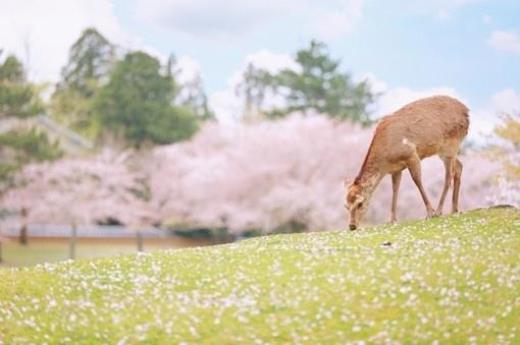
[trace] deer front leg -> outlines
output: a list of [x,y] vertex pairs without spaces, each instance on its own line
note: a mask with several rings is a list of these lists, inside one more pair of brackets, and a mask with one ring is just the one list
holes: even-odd
[[452,213],[458,213],[459,194],[461,181],[461,177],[463,168],[463,166],[459,159],[455,159],[454,170],[454,184],[452,202]]
[[391,175],[392,179],[392,198],[391,213],[390,222],[394,223],[397,221],[396,212],[397,202],[399,189],[402,173],[401,171],[394,173]]
[[434,211],[424,189],[422,184],[421,173],[421,162],[419,158],[416,153],[413,157],[408,160],[407,165],[410,172],[412,178],[419,190],[427,211],[427,219],[432,217],[434,215]]
[[442,215],[444,202],[448,191],[450,187],[452,179],[453,179],[454,164],[455,160],[453,157],[444,157],[442,158],[445,168],[445,178],[444,185],[443,189],[435,215],[438,216]]

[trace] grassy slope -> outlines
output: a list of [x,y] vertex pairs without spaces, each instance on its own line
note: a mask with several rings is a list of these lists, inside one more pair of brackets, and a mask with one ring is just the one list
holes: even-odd
[[403,343],[431,343],[435,340],[453,343],[520,343],[520,212],[510,209],[478,210],[461,215],[395,225],[387,225],[356,232],[336,232],[271,236],[215,247],[169,251],[96,260],[44,265],[29,269],[0,269],[0,338],[7,344],[48,341],[52,343],[137,343],[145,340],[149,343],[225,344],[263,342],[324,344],[355,342],[362,339],[370,343],[385,343],[388,339]]

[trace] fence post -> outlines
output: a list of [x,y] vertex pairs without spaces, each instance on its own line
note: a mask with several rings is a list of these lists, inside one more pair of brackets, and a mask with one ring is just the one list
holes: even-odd
[[76,243],[77,231],[76,224],[72,224],[71,232],[71,236],[69,240],[69,259],[70,259],[74,260],[76,255]]
[[137,248],[138,252],[143,252],[143,237],[141,231],[136,231]]
[[27,218],[28,216],[28,210],[24,207],[23,209],[22,207],[20,213],[22,222],[19,235],[19,243],[22,245],[27,245],[28,243],[28,222]]

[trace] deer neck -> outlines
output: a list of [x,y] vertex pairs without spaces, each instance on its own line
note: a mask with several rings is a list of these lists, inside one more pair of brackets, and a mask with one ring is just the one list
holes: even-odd
[[360,173],[357,179],[359,184],[362,188],[365,199],[368,200],[380,182],[384,175],[383,173],[378,170],[366,169]]

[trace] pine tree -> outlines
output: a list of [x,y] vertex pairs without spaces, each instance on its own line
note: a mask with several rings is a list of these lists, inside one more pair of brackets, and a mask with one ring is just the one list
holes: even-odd
[[[26,164],[35,161],[42,161],[57,158],[61,153],[56,143],[52,143],[45,133],[39,132],[27,124],[24,120],[38,114],[42,109],[42,103],[39,97],[36,86],[27,81],[23,64],[14,56],[10,54],[0,65],[0,190],[4,188],[11,175]],[[13,122],[16,125],[10,126]]]
[[138,51],[128,53],[115,67],[107,84],[103,86],[95,100],[94,110],[100,120],[104,131],[118,135],[134,146],[139,146],[146,142],[162,144],[169,143],[185,139],[191,136],[197,130],[197,119],[189,109],[172,105],[176,95],[177,87],[172,75],[162,66],[158,60],[143,52]]
[[367,81],[354,82],[350,74],[340,71],[340,61],[331,58],[324,43],[312,40],[309,47],[298,51],[295,60],[297,68],[291,69],[287,68],[273,75],[264,70],[255,68],[250,64],[245,72],[243,81],[238,88],[239,93],[243,94],[245,99],[245,113],[256,107],[256,112],[262,112],[262,108],[267,92],[272,91],[284,100],[284,106],[266,111],[266,115],[271,118],[282,117],[294,111],[300,111],[304,113],[312,109],[331,117],[343,120],[347,119],[366,125],[370,123],[368,107],[374,102],[374,96]]
[[92,112],[92,102],[101,86],[108,81],[109,74],[116,61],[115,46],[94,28],[87,28],[69,50],[69,60],[62,70],[62,77],[56,88],[51,100],[51,116],[62,124],[91,139],[96,139],[101,129],[98,120]]

